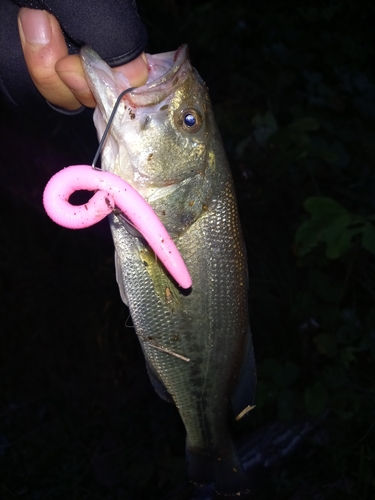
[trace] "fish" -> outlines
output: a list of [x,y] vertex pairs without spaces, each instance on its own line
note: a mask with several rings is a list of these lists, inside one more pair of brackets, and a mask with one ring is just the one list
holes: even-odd
[[[230,422],[241,417],[254,407],[256,372],[248,309],[248,277],[246,251],[239,218],[233,181],[219,131],[215,120],[207,86],[191,64],[187,46],[183,45],[174,51],[148,56],[149,76],[147,83],[125,94],[117,110],[102,151],[101,164],[103,170],[111,172],[126,180],[149,203],[172,238],[186,264],[192,279],[192,287],[184,291],[171,277],[142,237],[122,214],[114,212],[109,218],[115,249],[116,276],[122,299],[129,308],[135,330],[143,351],[150,380],[160,397],[176,405],[186,430],[186,459],[188,476],[194,484],[214,483],[217,492],[231,494],[246,490],[247,478],[229,431]],[[80,55],[86,78],[97,103],[93,122],[101,139],[118,95],[130,86],[125,76],[109,67],[91,47],[83,46]]]

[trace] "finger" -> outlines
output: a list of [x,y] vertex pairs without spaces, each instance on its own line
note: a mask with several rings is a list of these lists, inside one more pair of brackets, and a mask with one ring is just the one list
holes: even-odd
[[[82,104],[88,107],[95,107],[96,103],[85,78],[83,68],[78,54],[73,56],[67,56],[59,60],[56,64],[55,68],[60,78]],[[131,87],[137,87],[145,84],[148,78],[148,69],[147,60],[145,54],[141,54],[138,58],[124,65],[114,68],[114,70],[122,73],[128,78]]]
[[87,82],[85,78],[83,69],[79,55],[70,55],[62,58],[56,63],[55,68],[58,75],[61,80],[71,91],[77,100],[84,106],[94,108],[96,104],[95,100],[90,90]]
[[129,82],[132,87],[138,87],[143,85],[147,82],[148,76],[148,68],[147,59],[144,53],[143,53],[132,61],[124,65],[114,68],[114,70],[122,73],[128,78]]
[[22,8],[19,13],[18,22],[21,42],[26,62],[31,78],[41,94],[50,102],[55,105],[70,110],[78,109],[81,105],[69,88],[62,82],[55,69],[56,62],[68,54],[67,46],[60,27],[55,17],[45,11],[32,9]]

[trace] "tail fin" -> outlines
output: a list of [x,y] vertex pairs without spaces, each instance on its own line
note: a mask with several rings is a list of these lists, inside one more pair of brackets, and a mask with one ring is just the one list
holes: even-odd
[[235,494],[246,491],[247,478],[233,443],[229,442],[226,447],[212,453],[208,453],[200,452],[186,448],[187,469],[189,478],[195,483],[200,484],[204,484],[215,483],[215,489],[218,493],[229,494]]

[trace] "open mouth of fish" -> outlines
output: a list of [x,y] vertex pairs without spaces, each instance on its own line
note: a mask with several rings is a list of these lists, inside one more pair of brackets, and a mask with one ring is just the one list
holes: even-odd
[[[188,50],[185,44],[175,51],[152,55],[147,54],[147,58],[149,70],[149,76],[146,84],[133,90],[129,95],[124,96],[124,99],[135,109],[140,106],[154,105],[162,101],[175,90],[191,67],[188,57]],[[99,106],[101,99],[98,94],[103,86],[107,86],[109,93],[117,96],[123,91],[130,87],[129,81],[123,74],[117,71],[112,71],[110,67],[103,61],[98,56],[90,47],[86,46],[81,51],[81,58],[84,64],[85,70],[89,75],[89,81],[93,84],[91,89],[97,99]],[[101,83],[98,88],[99,81]]]
[[[147,54],[149,73],[148,79],[145,85],[134,89],[122,98],[126,103],[130,120],[134,120],[136,110],[142,107],[154,106],[164,101],[180,86],[186,76],[191,69],[187,46],[183,45],[175,51],[152,55]],[[97,101],[98,107],[105,111],[112,108],[118,96],[125,90],[131,87],[127,78],[121,73],[110,68],[90,47],[86,46],[81,50],[81,58],[84,64],[85,71],[89,76],[90,87]],[[103,103],[103,90],[107,96],[108,101]]]

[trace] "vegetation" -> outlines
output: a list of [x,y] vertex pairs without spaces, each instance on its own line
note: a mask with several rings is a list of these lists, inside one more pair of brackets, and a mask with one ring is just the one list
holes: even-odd
[[[279,464],[253,497],[260,499],[369,499],[374,497],[375,402],[375,108],[373,3],[330,0],[310,2],[249,2],[139,0],[140,13],[149,31],[151,53],[170,50],[187,41],[193,62],[209,86],[217,118],[233,171],[249,259],[250,285],[250,312],[258,369],[257,405],[237,435],[240,441],[275,420],[291,424],[303,420],[315,422],[317,430],[294,457]],[[43,125],[4,109],[1,116],[1,261],[0,494],[1,498],[52,499],[189,498],[184,462],[184,431],[175,408],[158,399],[150,386],[140,351],[127,311],[119,299],[113,271],[112,246],[106,226],[77,233],[58,228],[44,217],[39,197],[50,174],[66,165],[91,162],[96,143],[88,114],[72,118],[47,114]]]

